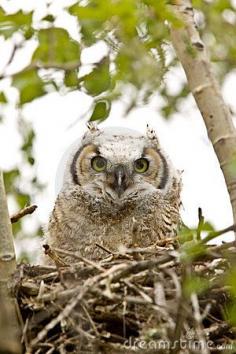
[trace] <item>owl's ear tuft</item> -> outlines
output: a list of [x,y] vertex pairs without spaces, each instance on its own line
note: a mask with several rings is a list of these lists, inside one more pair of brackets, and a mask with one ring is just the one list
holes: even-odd
[[99,130],[98,126],[96,122],[88,122],[87,125],[88,128],[91,133],[94,133],[99,131]]
[[155,145],[158,149],[160,146],[159,141],[156,134],[155,130],[152,128],[147,124],[146,133],[147,138],[151,141],[152,145]]
[[88,122],[87,125],[88,130],[85,133],[82,139],[84,141],[88,139],[94,138],[99,135],[100,135],[102,131],[101,131],[96,123],[97,122]]

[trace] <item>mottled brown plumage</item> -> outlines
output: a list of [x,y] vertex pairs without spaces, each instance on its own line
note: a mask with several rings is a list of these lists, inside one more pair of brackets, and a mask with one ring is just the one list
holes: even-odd
[[[147,246],[162,238],[175,236],[180,220],[179,214],[181,181],[178,173],[172,166],[169,160],[161,149],[157,138],[154,132],[148,128],[146,135],[142,135],[135,131],[122,128],[106,128],[102,130],[92,127],[76,145],[68,160],[64,177],[63,187],[56,200],[54,209],[51,215],[46,236],[50,246],[68,250],[74,252],[78,251],[82,256],[96,260],[106,255],[102,249],[97,247],[94,243],[98,243],[113,251],[118,251],[121,246],[132,247],[136,246],[143,247]],[[75,261],[68,257],[65,261]]]

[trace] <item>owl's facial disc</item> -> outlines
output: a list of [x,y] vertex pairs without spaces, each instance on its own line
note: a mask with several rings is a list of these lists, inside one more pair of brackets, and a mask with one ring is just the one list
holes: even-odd
[[71,172],[74,183],[80,186],[89,194],[98,198],[110,200],[119,204],[123,204],[128,200],[142,200],[144,196],[154,193],[158,190],[162,192],[167,191],[171,177],[169,166],[164,156],[160,150],[144,144],[147,142],[145,141],[141,144],[135,139],[128,144],[120,144],[120,140],[115,135],[112,140],[105,141],[103,144],[91,143],[86,144],[78,150],[73,159],[71,167]]

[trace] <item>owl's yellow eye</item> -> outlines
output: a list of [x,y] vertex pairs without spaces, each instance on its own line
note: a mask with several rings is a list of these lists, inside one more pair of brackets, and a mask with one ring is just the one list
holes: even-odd
[[106,159],[100,156],[94,156],[96,157],[92,158],[91,163],[92,168],[97,172],[102,172],[106,169],[107,163]]
[[134,168],[137,173],[143,173],[147,171],[149,166],[149,162],[148,160],[144,158],[139,158],[141,159],[137,159],[134,163]]

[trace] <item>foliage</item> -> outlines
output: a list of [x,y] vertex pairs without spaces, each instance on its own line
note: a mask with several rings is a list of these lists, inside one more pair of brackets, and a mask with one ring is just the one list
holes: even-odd
[[215,67],[219,79],[223,81],[226,74],[235,69],[236,57],[236,48],[234,38],[236,18],[235,2],[228,0],[203,1],[193,0],[193,5],[195,9],[199,11],[199,27],[201,35],[208,47],[211,54],[211,61],[216,64]]
[[[31,126],[22,120],[21,119],[18,128],[23,138],[21,148],[21,161],[13,169],[4,172],[4,180],[6,192],[10,201],[14,203],[13,204],[15,211],[21,210],[26,206],[32,204],[35,196],[42,190],[43,186],[38,180],[35,171],[35,162],[33,148],[33,143],[35,136],[34,132]],[[26,233],[24,227],[24,219],[20,219],[20,220],[12,225],[13,230],[13,234],[19,238],[26,238],[32,236]],[[42,233],[40,225],[39,224],[35,231],[36,235],[40,236]],[[26,178],[22,173],[22,164],[28,172]],[[23,257],[27,260],[28,260],[28,257]],[[21,258],[24,256],[22,253]]]
[[[100,121],[107,118],[114,101],[125,96],[128,111],[137,106],[145,104],[158,92],[163,99],[161,114],[167,118],[177,111],[180,103],[188,96],[189,91],[185,83],[180,84],[179,88],[174,94],[170,91],[165,79],[168,72],[179,65],[169,43],[169,32],[168,25],[181,26],[181,22],[174,16],[171,6],[172,1],[136,0],[88,0],[86,1],[76,1],[70,6],[61,5],[61,9],[71,20],[75,21],[78,31],[77,36],[67,29],[57,24],[57,16],[49,2],[40,19],[36,20],[37,6],[30,11],[23,11],[16,2],[15,11],[8,12],[3,3],[0,8],[0,38],[13,46],[7,61],[0,74],[3,84],[0,91],[0,104],[6,106],[15,106],[16,111],[26,104],[54,90],[64,94],[76,90],[82,91],[93,98],[90,110],[90,119]],[[216,73],[221,81],[235,68],[236,54],[236,47],[234,38],[236,17],[235,5],[229,0],[194,0],[193,4],[197,11],[196,19],[203,38],[210,50]],[[20,165],[5,173],[8,191],[15,201],[18,208],[29,202],[33,192],[23,191]],[[26,133],[22,134],[22,160],[34,171],[34,158],[32,150],[35,135],[26,128]],[[101,41],[106,44],[106,50],[101,58],[89,65],[80,60],[86,49],[94,47]],[[31,56],[28,64],[15,70],[7,70],[16,63],[19,54],[28,44],[32,44]],[[17,89],[18,100],[14,103],[8,93],[9,79],[11,86]],[[33,190],[41,187],[32,171],[31,185]],[[127,87],[132,89],[133,94],[127,97]],[[0,125],[4,120],[4,110],[0,117]],[[90,70],[83,74],[85,65]],[[21,225],[15,226],[21,231]]]
[[[166,72],[177,65],[174,55],[168,48],[169,36],[167,22],[175,26],[181,26],[180,21],[175,17],[168,1],[136,0],[121,1],[91,0],[85,2],[76,2],[64,10],[78,22],[78,28],[79,40],[74,40],[65,28],[55,26],[56,16],[48,9],[48,13],[44,15],[36,27],[33,20],[34,11],[26,13],[20,10],[12,14],[6,13],[2,7],[0,11],[0,35],[14,43],[17,34],[22,40],[21,45],[13,48],[11,63],[22,45],[33,39],[37,42],[37,46],[32,55],[30,64],[13,75],[12,85],[19,90],[19,104],[22,105],[48,92],[48,80],[41,70],[43,68],[47,70],[54,69],[55,74],[50,81],[55,90],[63,90],[57,85],[56,72],[60,71],[64,77],[63,85],[67,92],[71,90],[81,90],[92,96],[97,100],[101,98],[108,101],[107,107],[113,99],[117,99],[124,91],[124,85],[132,85],[136,92],[135,99],[128,103],[133,106],[143,104],[158,90],[167,103],[163,107],[162,113],[168,118],[178,107],[179,99],[187,97],[188,91],[184,85],[175,95],[169,94],[164,81]],[[197,21],[205,41],[210,49],[213,62],[217,65],[216,70],[222,81],[224,76],[235,67],[236,55],[236,48],[234,38],[236,15],[235,7],[230,0],[204,1],[194,0],[193,4],[198,11]],[[107,46],[107,55],[100,61],[94,63],[90,73],[81,77],[80,73],[82,66],[80,59],[81,52],[99,42],[104,41]],[[104,119],[108,114],[108,110],[102,109],[97,119]],[[6,94],[2,91],[0,97],[2,102],[6,101]],[[223,27],[228,30],[222,31]],[[2,78],[6,77],[3,72]],[[91,117],[93,110],[91,106]]]
[[[92,97],[89,120],[94,121],[102,121],[107,118],[114,101],[126,95],[126,88],[132,88],[133,95],[126,97],[127,111],[137,106],[146,104],[158,92],[163,99],[161,110],[163,117],[168,118],[178,110],[180,103],[190,94],[186,83],[181,83],[175,93],[170,91],[166,81],[166,74],[179,66],[169,42],[169,33],[168,24],[175,26],[182,26],[181,22],[175,17],[171,7],[171,1],[137,0],[89,0],[85,1],[74,1],[74,4],[62,9],[71,20],[76,21],[78,32],[76,36],[67,29],[57,24],[57,17],[49,3],[46,11],[39,20],[35,20],[36,10],[26,12],[21,9],[8,13],[4,6],[0,7],[0,38],[6,43],[11,43],[12,48],[5,66],[0,73],[0,77],[3,83],[0,90],[0,105],[13,107],[20,111],[28,103],[54,90],[64,94],[72,91],[79,90]],[[193,5],[197,11],[196,19],[203,39],[210,51],[216,74],[222,84],[227,74],[235,70],[236,58],[235,26],[236,22],[236,9],[231,0],[193,0]],[[42,187],[36,177],[33,146],[35,137],[33,128],[20,119],[19,129],[22,139],[20,162],[4,174],[6,190],[10,200],[14,202],[16,211],[31,203],[34,196]],[[198,259],[202,259],[212,251],[205,243],[219,235],[210,224],[203,220],[196,229],[183,228],[179,234],[181,264],[188,270]],[[183,297],[188,300],[194,292],[199,296],[206,293],[210,284],[213,289],[218,280],[222,284],[222,277],[230,291],[233,301],[236,295],[236,269],[235,260],[226,258],[231,269],[223,267],[225,274],[219,273],[209,281],[209,274],[203,272],[199,275],[185,272],[183,279]],[[101,41],[107,46],[103,56],[89,65],[83,62],[82,57],[86,49],[95,47]],[[16,63],[19,52],[31,43],[33,50],[28,64],[15,70],[8,69]],[[235,301],[224,308],[225,316],[236,326],[236,308]],[[13,225],[13,233],[18,236],[22,236],[23,220]],[[7,87],[10,81],[10,87],[16,88],[18,95],[16,102],[12,102]],[[21,165],[27,166],[29,177],[22,177]],[[0,124],[4,123],[4,109],[0,116]],[[235,173],[236,165],[235,160],[232,164],[232,173]],[[85,66],[90,69],[84,75]],[[203,241],[202,235],[207,236]],[[210,273],[211,269],[205,269]]]

